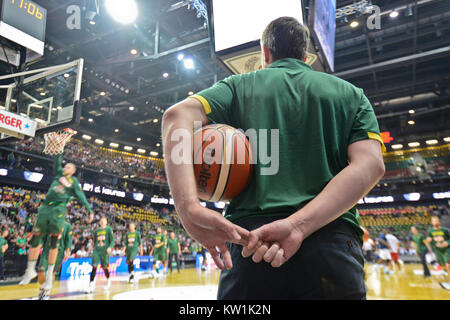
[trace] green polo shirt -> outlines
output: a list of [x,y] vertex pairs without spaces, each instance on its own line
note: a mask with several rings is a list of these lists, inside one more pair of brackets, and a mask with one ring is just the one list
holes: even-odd
[[[268,68],[245,74],[231,76],[192,96],[201,102],[210,121],[214,123],[226,124],[242,130],[255,129],[258,141],[264,134],[268,144],[266,154],[270,155],[272,150],[270,130],[279,129],[279,168],[276,174],[268,175],[263,174],[271,164],[262,164],[258,155],[258,162],[255,166],[255,176],[245,190],[231,201],[224,216],[233,222],[252,216],[289,216],[304,206],[321,192],[328,182],[348,165],[347,149],[350,144],[364,139],[374,139],[380,142],[384,152],[385,148],[380,135],[378,123],[373,109],[362,90],[343,80],[328,74],[314,71],[311,67],[297,59],[288,58],[275,61]],[[355,207],[343,214],[341,218],[353,225],[362,237],[363,233],[359,224],[359,216]],[[254,143],[252,149],[255,157],[257,152]]]
[[426,241],[425,237],[421,234],[419,233],[417,236],[413,235],[412,238],[415,243],[416,243],[417,247],[417,253],[421,253],[429,251],[425,243]]

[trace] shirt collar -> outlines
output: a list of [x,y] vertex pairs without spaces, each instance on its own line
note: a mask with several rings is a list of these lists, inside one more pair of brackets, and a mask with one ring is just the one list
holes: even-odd
[[269,67],[270,68],[282,68],[293,69],[306,68],[312,70],[311,66],[298,59],[292,58],[285,58],[274,61]]

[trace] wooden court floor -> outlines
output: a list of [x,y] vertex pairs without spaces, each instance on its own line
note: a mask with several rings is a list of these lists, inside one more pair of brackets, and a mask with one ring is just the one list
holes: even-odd
[[[96,287],[94,293],[85,295],[84,290],[88,283],[88,277],[73,280],[59,281],[55,282],[51,294],[51,300],[179,300],[215,300],[220,271],[211,268],[206,271],[202,271],[198,269],[187,269],[177,273],[176,271],[164,277],[153,279],[145,274],[138,274],[139,280],[134,283],[128,283],[128,274],[115,275],[112,279],[112,284],[108,291],[104,289],[105,279],[101,277],[96,280]],[[447,281],[434,274],[430,279],[424,279],[422,275],[415,274],[422,270],[421,265],[415,264],[407,264],[401,272],[395,270],[393,274],[384,274],[382,269],[374,270],[373,265],[366,265],[366,282],[368,289],[367,300],[381,299],[398,300],[450,300],[450,290],[444,290],[438,282]],[[38,293],[38,283],[32,283],[25,286],[12,285],[0,287],[0,300],[33,299]]]

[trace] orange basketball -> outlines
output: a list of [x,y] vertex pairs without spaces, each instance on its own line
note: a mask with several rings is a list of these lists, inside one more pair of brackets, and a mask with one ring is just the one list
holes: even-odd
[[194,132],[194,171],[196,179],[199,198],[205,201],[213,201],[211,202],[231,200],[243,191],[252,177],[253,173],[253,161],[251,147],[247,137],[240,131],[230,126],[221,124],[215,124],[206,126]]

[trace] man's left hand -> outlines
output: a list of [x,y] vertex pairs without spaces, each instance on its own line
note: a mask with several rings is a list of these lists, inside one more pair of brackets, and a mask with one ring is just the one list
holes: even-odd
[[300,247],[304,239],[303,233],[299,230],[287,219],[281,219],[283,220],[278,220],[254,230],[250,233],[249,244],[242,249],[242,256],[245,258],[252,256],[252,260],[256,263],[260,263],[263,259],[274,267],[280,267],[296,253]]

